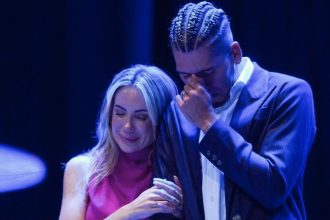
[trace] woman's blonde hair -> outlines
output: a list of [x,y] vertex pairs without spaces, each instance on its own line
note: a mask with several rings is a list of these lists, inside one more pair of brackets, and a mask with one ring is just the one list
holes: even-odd
[[100,113],[96,132],[97,134],[98,143],[87,154],[91,160],[91,166],[87,181],[91,184],[98,184],[102,179],[111,174],[118,160],[118,146],[113,137],[113,134],[111,128],[111,120],[113,109],[114,98],[118,89],[124,86],[132,86],[138,89],[141,93],[145,101],[148,113],[153,125],[153,132],[155,139],[157,134],[156,134],[162,115],[170,101],[172,100],[177,93],[176,85],[170,77],[160,69],[154,66],[136,65],[123,70],[115,76],[107,90]]

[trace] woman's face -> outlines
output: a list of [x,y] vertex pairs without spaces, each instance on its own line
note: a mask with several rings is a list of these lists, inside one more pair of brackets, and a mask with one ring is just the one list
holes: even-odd
[[114,99],[113,111],[111,121],[112,119],[111,127],[115,141],[116,141],[122,151],[129,153],[137,151],[142,149],[152,144],[154,140],[153,135],[153,128],[151,120],[148,113],[144,98],[138,89],[134,87],[130,86],[126,86],[119,89],[116,93]]

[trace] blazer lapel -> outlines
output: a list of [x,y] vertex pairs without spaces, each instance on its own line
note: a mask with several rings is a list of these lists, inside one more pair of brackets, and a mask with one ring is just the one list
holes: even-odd
[[230,123],[231,127],[241,134],[241,135],[246,137],[250,128],[252,120],[259,108],[262,103],[259,99],[264,95],[267,90],[268,86],[268,81],[269,75],[268,71],[264,70],[254,63],[254,69],[250,79],[247,83],[247,85],[243,88],[236,106]]

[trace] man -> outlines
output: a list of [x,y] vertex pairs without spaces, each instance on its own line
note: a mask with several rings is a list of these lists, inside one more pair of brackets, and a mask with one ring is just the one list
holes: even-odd
[[266,71],[253,62],[247,57],[243,57],[239,43],[233,40],[230,24],[224,11],[207,2],[195,4],[189,3],[182,7],[174,19],[170,28],[170,42],[178,73],[185,84],[183,92],[171,104],[163,120],[158,140],[155,176],[171,179],[175,175],[179,177],[183,189],[184,205],[183,218],[188,219],[234,219],[306,219],[303,198],[303,178],[306,161],[316,132],[312,92],[309,86],[305,81],[287,75]]

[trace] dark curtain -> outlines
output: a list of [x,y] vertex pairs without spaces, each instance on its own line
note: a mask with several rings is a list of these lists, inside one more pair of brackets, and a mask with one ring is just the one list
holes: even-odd
[[[154,1],[150,0],[128,1],[73,1],[12,0],[0,2],[0,143],[18,146],[41,157],[47,165],[48,173],[45,179],[41,184],[22,190],[0,194],[0,219],[58,219],[62,193],[63,164],[75,155],[87,151],[95,144],[95,129],[98,113],[104,93],[113,75],[122,69],[136,63],[155,64],[168,72],[176,81],[181,88],[182,84],[175,72],[175,67],[168,43],[168,29],[171,19],[182,5],[189,1]],[[307,163],[305,178],[305,203],[309,219],[325,219],[329,208],[330,189],[330,165],[326,162],[330,152],[327,139],[328,131],[325,125],[330,124],[329,108],[330,76],[327,72],[330,47],[330,24],[329,3],[325,0],[286,0],[270,1],[252,0],[248,1],[230,0],[212,1],[224,9],[230,16],[235,39],[240,42],[244,55],[250,57],[266,69],[285,73],[305,79],[310,83],[314,92],[318,132]]]

